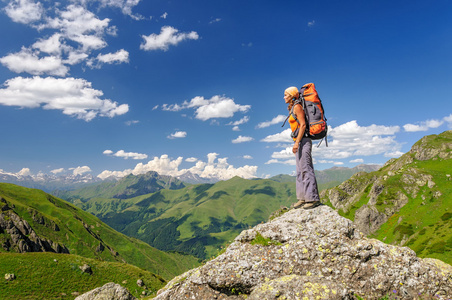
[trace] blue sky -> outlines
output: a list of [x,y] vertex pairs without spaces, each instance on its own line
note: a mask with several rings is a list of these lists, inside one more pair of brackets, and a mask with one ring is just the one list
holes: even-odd
[[314,82],[324,104],[329,127],[329,147],[321,146],[313,150],[316,169],[338,166],[352,167],[362,163],[381,164],[408,151],[413,143],[425,135],[436,134],[452,128],[451,82],[452,78],[452,2],[447,0],[425,1],[162,1],[124,0],[74,0],[70,1],[4,0],[0,2],[0,124],[3,132],[0,147],[0,171],[13,174],[91,174],[102,178],[155,171],[167,175],[177,176],[188,171],[201,176],[227,179],[236,175],[246,178],[291,174],[295,168],[288,128],[280,128],[287,111],[283,98],[284,88]]

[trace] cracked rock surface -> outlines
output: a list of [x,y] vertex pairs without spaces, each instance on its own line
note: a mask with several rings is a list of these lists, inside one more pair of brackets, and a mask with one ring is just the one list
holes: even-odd
[[[200,267],[189,271],[173,279],[160,291],[155,299],[339,299],[380,299],[389,295],[402,299],[452,299],[452,266],[435,259],[420,259],[410,248],[388,245],[376,240],[366,238],[354,228],[352,221],[342,217],[335,211],[327,206],[323,205],[311,210],[292,210],[267,223],[260,224],[251,229],[243,231],[227,249],[224,253]],[[257,242],[257,235],[273,242],[268,244]]]

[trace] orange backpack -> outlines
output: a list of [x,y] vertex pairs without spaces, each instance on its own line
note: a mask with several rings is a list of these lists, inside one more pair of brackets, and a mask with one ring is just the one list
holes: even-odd
[[[328,145],[326,140],[327,132],[327,119],[325,118],[323,105],[313,83],[307,83],[301,87],[300,91],[300,95],[299,99],[295,100],[295,104],[301,104],[305,113],[306,123],[306,127],[305,136],[310,138],[314,140],[324,139],[325,137],[326,145]],[[293,118],[298,121],[294,113],[293,112],[293,107],[288,118],[289,118],[291,114]],[[284,127],[285,121],[283,125]]]

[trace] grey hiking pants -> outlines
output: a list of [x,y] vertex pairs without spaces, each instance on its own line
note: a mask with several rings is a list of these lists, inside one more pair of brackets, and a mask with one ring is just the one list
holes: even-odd
[[312,202],[320,200],[312,159],[312,140],[306,137],[302,137],[298,151],[295,155],[296,155],[296,192],[298,200],[304,200],[307,202]]

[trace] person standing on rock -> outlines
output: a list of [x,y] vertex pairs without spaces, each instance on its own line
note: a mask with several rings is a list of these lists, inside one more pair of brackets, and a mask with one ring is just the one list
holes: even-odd
[[288,119],[292,132],[292,138],[294,139],[294,143],[292,151],[296,157],[296,194],[298,201],[294,204],[294,208],[312,209],[320,205],[320,199],[312,159],[312,141],[309,137],[305,136],[306,125],[305,114],[302,105],[297,101],[299,98],[299,90],[295,87],[288,87],[284,93],[284,99],[290,113]]

